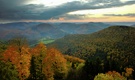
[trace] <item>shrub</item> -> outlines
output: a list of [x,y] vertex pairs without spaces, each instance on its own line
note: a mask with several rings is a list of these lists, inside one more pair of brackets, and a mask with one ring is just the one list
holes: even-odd
[[101,73],[100,73],[96,76],[95,76],[94,80],[126,80],[126,78],[120,75],[121,74],[115,71],[110,71],[105,74]]

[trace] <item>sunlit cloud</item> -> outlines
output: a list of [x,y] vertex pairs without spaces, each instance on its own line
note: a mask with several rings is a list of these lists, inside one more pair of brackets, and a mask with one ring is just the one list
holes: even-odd
[[135,17],[135,13],[129,13],[127,14],[104,14],[104,16],[120,16],[118,17],[122,16],[133,17]]
[[135,8],[134,10],[135,5],[135,1],[133,0],[48,0],[14,0],[10,1],[4,0],[0,0],[0,19],[3,20],[50,20],[51,18],[57,20],[73,20],[80,19],[78,20],[92,19],[92,17],[96,18],[107,17],[112,17],[103,14],[115,14],[115,17],[117,14],[121,14],[121,16],[125,14],[132,13],[134,14],[135,12]]

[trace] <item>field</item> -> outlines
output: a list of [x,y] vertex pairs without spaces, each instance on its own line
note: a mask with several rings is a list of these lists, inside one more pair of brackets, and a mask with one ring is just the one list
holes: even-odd
[[46,39],[44,38],[38,41],[39,42],[43,42],[41,43],[47,44],[51,43],[55,41],[54,39]]

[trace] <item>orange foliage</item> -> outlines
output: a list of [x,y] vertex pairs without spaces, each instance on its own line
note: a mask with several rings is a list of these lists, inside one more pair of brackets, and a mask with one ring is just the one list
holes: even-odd
[[131,75],[134,70],[131,68],[126,68],[126,73],[130,75]]
[[109,71],[105,74],[107,74],[115,78],[116,77],[123,79],[123,75],[122,77],[121,74],[115,71]]
[[127,72],[123,72],[123,75],[126,77],[131,78],[131,80],[132,80],[133,75],[132,74],[133,70],[134,72],[133,68],[127,68],[129,67],[125,68],[125,71]]
[[[54,76],[57,77],[59,77],[64,78],[68,70],[67,69],[67,61],[64,57],[63,54],[54,48],[47,49],[45,45],[42,43],[39,44],[33,48],[29,49],[31,48],[21,45],[22,46],[12,45],[12,44],[8,46],[8,47],[3,54],[4,61],[9,61],[13,63],[16,67],[17,71],[19,72],[18,77],[19,75],[20,80],[24,80],[27,79],[30,74],[30,65],[31,65],[30,63],[32,55],[34,58],[34,64],[36,64],[32,67],[35,67],[36,75],[41,74],[44,74],[47,80],[52,79],[50,80],[54,80]],[[79,61],[78,60],[77,57],[75,60]],[[38,74],[37,73],[38,71]]]
[[64,59],[68,59],[66,60],[74,63],[82,63],[86,62],[82,59],[75,57],[67,55],[63,56],[66,58]]
[[37,56],[41,54],[42,53],[46,53],[46,49],[47,50],[45,45],[43,43],[39,43],[39,44],[35,46],[35,47],[30,50],[31,54],[35,56]]
[[[35,57],[35,66],[36,66],[38,67],[36,68],[40,70],[39,73],[43,73],[45,76],[47,80],[53,80],[55,75],[58,73],[64,74],[67,69],[66,60],[62,54],[63,53],[61,53],[57,50],[53,48],[49,49],[47,49],[45,45],[42,43],[39,44],[30,50],[31,54]],[[57,76],[59,76],[58,74]]]
[[55,74],[60,73],[64,74],[67,69],[66,62],[66,60],[62,54],[57,50],[53,48],[49,49],[48,48],[46,56],[43,61],[43,62],[45,65],[43,70],[45,74],[45,75],[48,79],[53,77],[54,75]]
[[10,45],[4,53],[3,56],[5,61],[9,61],[13,63],[16,67],[17,71],[18,69],[20,79],[23,80],[29,76],[30,72],[29,70],[30,64],[31,55],[29,53],[29,48],[21,47],[21,52],[19,51],[17,46],[14,46]]

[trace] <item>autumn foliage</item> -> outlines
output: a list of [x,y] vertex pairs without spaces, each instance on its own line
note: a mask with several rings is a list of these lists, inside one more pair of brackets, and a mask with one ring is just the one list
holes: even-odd
[[7,49],[2,53],[2,57],[3,56],[1,60],[3,60],[3,62],[8,63],[8,62],[12,63],[13,66],[14,64],[16,71],[17,69],[19,79],[22,80],[27,80],[25,79],[34,80],[54,80],[54,78],[57,79],[62,79],[66,78],[67,72],[68,72],[67,65],[67,61],[64,57],[61,52],[54,48],[51,48],[47,49],[45,45],[42,43],[40,43],[34,47],[31,48],[26,45],[27,44],[22,44],[22,41],[18,41],[18,43],[16,43],[12,42],[12,43],[8,45]]
[[75,63],[84,63],[85,61],[85,60],[75,57],[67,55],[63,56],[69,61]]
[[[29,52],[29,47],[24,46],[26,45],[22,45],[21,46],[21,42],[17,42],[19,43],[13,43],[9,45],[3,54],[3,57],[4,61],[8,62],[8,61],[15,65],[17,70],[19,74],[18,75],[21,80],[22,80],[26,79],[29,75],[30,74],[29,67],[30,69],[30,64],[31,56]],[[16,44],[20,44],[20,45],[16,45]]]
[[53,48],[51,48],[47,50],[47,52],[46,56],[43,60],[43,64],[45,64],[45,66],[43,70],[45,74],[45,75],[49,80],[49,78],[53,78],[53,76],[56,78],[64,78],[66,75],[67,71],[67,67],[66,60],[62,54],[57,50]]
[[115,71],[109,71],[105,74],[101,73],[96,76],[95,76],[94,80],[128,80],[119,73]]
[[55,78],[61,78],[62,78],[62,79],[66,77],[67,69],[67,65],[66,60],[62,54],[63,53],[61,53],[57,50],[55,48],[51,48],[47,49],[45,45],[43,43],[39,43],[39,44],[32,48],[31,48],[30,52],[32,56],[31,63],[31,73],[30,77],[32,77],[29,79],[40,79],[53,80],[55,76]]

